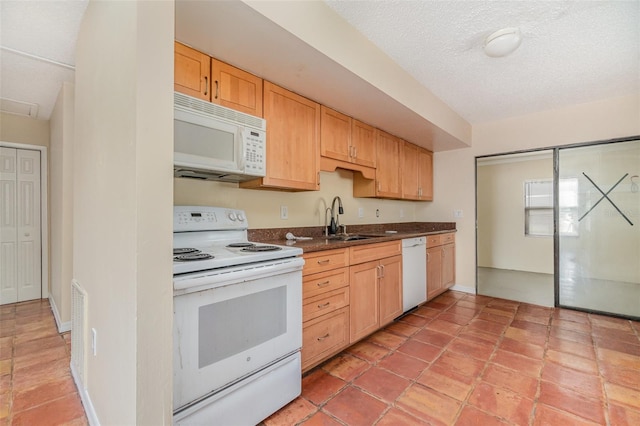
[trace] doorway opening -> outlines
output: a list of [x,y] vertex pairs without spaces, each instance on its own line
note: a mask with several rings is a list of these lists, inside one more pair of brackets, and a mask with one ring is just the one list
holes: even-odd
[[478,294],[546,306],[554,306],[553,210],[553,150],[500,155],[478,158],[476,162],[477,206],[477,290]]

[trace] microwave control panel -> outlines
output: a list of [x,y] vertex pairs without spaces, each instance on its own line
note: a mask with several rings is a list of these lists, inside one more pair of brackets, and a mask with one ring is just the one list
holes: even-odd
[[259,176],[266,176],[266,132],[250,129],[252,130],[247,129],[244,134],[245,160],[245,173],[250,175]]

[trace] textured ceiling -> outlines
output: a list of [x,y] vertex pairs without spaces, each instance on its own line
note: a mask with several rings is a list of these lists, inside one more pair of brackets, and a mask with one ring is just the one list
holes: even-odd
[[[396,0],[374,1],[342,1],[326,0],[327,4],[408,72],[470,123],[483,122],[607,98],[640,93],[640,1],[402,1]],[[519,27],[523,35],[522,45],[512,55],[501,58],[491,58],[484,55],[482,48],[486,36],[505,27]]]
[[[54,1],[1,0],[0,8],[0,98],[36,105],[37,112],[34,118],[49,119],[59,91],[63,82],[74,82],[75,46],[80,23],[88,0]],[[3,107],[8,103],[3,102]]]
[[[640,0],[616,1],[400,1],[342,1],[326,0],[327,4],[419,81],[469,122],[476,123],[640,92]],[[39,105],[37,118],[48,120],[62,81],[73,81],[75,41],[88,0],[53,0],[49,1],[1,0],[0,8],[0,97]],[[494,31],[509,26],[519,26],[525,38],[517,51],[505,58],[489,58],[482,53],[483,38]],[[181,30],[177,21],[176,36]]]

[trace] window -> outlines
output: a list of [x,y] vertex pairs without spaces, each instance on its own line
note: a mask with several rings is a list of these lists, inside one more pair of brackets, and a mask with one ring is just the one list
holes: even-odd
[[537,181],[525,181],[524,185],[525,197],[525,235],[532,236],[553,236],[553,180],[539,180]]
[[[524,182],[525,202],[525,235],[532,236],[553,236],[553,180],[532,180]],[[559,216],[558,229],[561,236],[578,236],[578,178],[565,178],[559,180]]]

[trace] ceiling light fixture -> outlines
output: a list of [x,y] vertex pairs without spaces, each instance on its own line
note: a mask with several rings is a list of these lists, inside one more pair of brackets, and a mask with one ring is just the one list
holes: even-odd
[[522,37],[519,28],[507,28],[494,32],[485,39],[484,50],[487,55],[491,57],[501,57],[509,55],[517,49],[521,45]]

